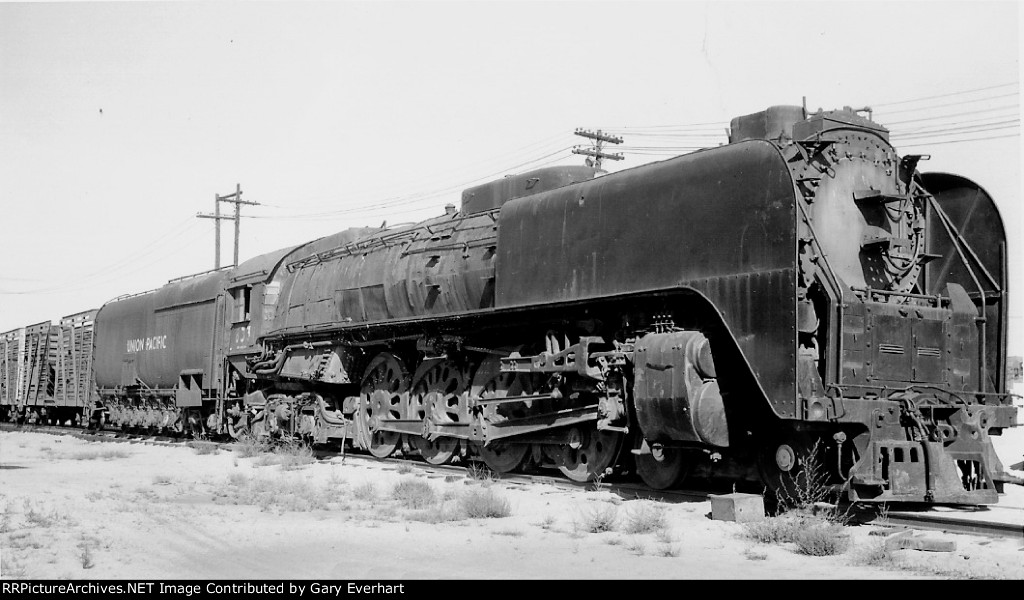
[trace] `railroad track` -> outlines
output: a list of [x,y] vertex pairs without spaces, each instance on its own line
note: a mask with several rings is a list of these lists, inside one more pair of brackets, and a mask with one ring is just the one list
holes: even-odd
[[[493,477],[505,484],[515,486],[535,486],[542,485],[566,491],[596,490],[607,491],[628,499],[640,498],[672,503],[697,502],[705,501],[715,492],[704,490],[653,490],[640,484],[628,481],[611,480],[594,483],[579,483],[560,477],[534,473],[511,473],[493,475],[485,467],[477,468],[474,462],[456,465],[433,465],[414,459],[392,457],[384,459],[337,450],[319,448],[314,450],[314,456],[319,460],[337,460],[368,465],[392,465],[395,469],[406,468],[434,477],[463,477],[478,478]],[[930,506],[926,505],[883,511],[875,505],[839,505],[839,511],[849,514],[853,523],[898,528],[908,528],[992,537],[1014,538],[1024,542],[1024,508],[1008,506],[959,508]],[[47,425],[16,425],[9,423],[0,423],[0,430],[36,432],[72,436],[93,441],[105,441],[117,443],[142,443],[167,446],[183,446],[198,440],[107,431],[94,432]],[[202,441],[228,450],[233,442]]]
[[869,523],[874,524],[882,524],[893,527],[901,527],[989,537],[1002,537],[1020,540],[1024,545],[1024,509],[1017,507],[1001,507],[997,506],[985,511],[950,509],[950,512],[939,512],[934,508],[918,511],[890,511],[883,517]]

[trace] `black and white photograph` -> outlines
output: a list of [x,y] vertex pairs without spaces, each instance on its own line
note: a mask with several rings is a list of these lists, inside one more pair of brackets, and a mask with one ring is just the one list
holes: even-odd
[[1024,226],[1020,125],[1022,9],[1019,1],[720,0],[206,1],[0,2],[0,582],[4,594],[321,595],[441,593],[427,581],[584,582],[663,580],[1024,580]]

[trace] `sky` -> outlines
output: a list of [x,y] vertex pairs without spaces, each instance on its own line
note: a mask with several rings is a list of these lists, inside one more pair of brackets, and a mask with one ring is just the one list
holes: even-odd
[[[240,260],[352,227],[412,222],[442,214],[446,203],[459,204],[462,188],[541,166],[583,163],[570,149],[589,142],[572,134],[578,127],[622,135],[624,160],[604,164],[614,172],[724,142],[729,119],[780,104],[807,105],[808,109],[872,106],[874,119],[890,128],[899,151],[932,156],[920,169],[958,173],[984,186],[1001,209],[1010,240],[1011,290],[1024,286],[1019,119],[1021,17],[1018,2],[635,2],[128,2],[0,3],[0,332],[98,307],[115,296],[158,288],[169,279],[214,268],[214,222],[195,215],[213,212],[215,195],[232,193],[240,184],[244,200],[260,203],[242,208]],[[1010,354],[1024,355],[1024,302],[1012,294]],[[232,262],[233,227],[227,220],[222,231],[222,265]]]

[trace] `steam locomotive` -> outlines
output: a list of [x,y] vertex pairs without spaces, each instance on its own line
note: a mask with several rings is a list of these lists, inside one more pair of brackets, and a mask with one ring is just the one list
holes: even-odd
[[779,492],[812,469],[854,501],[992,504],[1009,481],[989,438],[1016,424],[1016,412],[1006,388],[1007,260],[1005,233],[997,207],[980,186],[958,175],[918,172],[920,155],[897,155],[885,128],[849,108],[810,114],[802,107],[778,106],[731,120],[729,144],[610,174],[584,166],[552,166],[464,190],[460,207],[415,225],[386,229],[353,229],[254,258],[236,266],[174,280],[158,290],[119,298],[58,325],[43,324],[3,335],[0,403],[10,416],[28,411],[34,419],[79,417],[85,404],[99,398],[114,426],[172,430],[197,435],[299,436],[358,447],[380,458],[402,451],[436,464],[473,458],[497,472],[550,467],[579,482],[634,471],[650,488],[670,489],[692,473],[761,482]]

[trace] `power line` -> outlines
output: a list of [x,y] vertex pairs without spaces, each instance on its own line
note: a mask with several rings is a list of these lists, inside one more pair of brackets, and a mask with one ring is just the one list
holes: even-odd
[[874,103],[873,107],[897,105],[927,100],[955,96],[981,91],[985,91],[1012,86],[1018,86],[1019,82],[1008,83],[991,86],[936,95],[884,103]]
[[910,139],[934,137],[945,137],[943,136],[998,130],[1019,127],[1019,122],[1005,121],[1000,124],[979,125],[951,128],[933,131],[895,135],[891,136],[901,139]]
[[187,226],[191,221],[191,216],[175,225],[163,235],[144,246],[140,250],[115,261],[100,269],[72,278],[63,280],[60,284],[26,291],[6,291],[0,290],[0,294],[11,294],[15,295],[35,293],[43,293],[53,290],[63,290],[83,282],[90,282],[99,276],[107,277],[122,274],[126,267],[132,268],[139,258],[151,255],[152,253],[162,249],[163,242],[174,233],[170,240],[176,239],[185,233],[191,228]]
[[916,119],[911,119],[899,121],[891,121],[884,124],[888,125],[892,125],[915,122],[927,121],[960,116],[967,116],[976,114],[1008,109],[1015,109],[1019,108],[1019,104],[1011,104],[1002,106],[963,112],[929,116]]
[[[39,288],[32,290],[18,291],[0,290],[0,294],[7,295],[15,295],[63,293],[79,290],[120,279],[127,275],[133,274],[147,269],[173,255],[180,254],[180,249],[200,237],[205,231],[196,223],[192,221],[192,225],[168,240],[168,242],[179,240],[186,234],[192,231],[193,235],[182,242],[173,244],[169,243],[154,248],[147,253],[134,254],[130,257],[131,263],[124,268],[97,271],[95,275],[82,278],[70,282],[66,281],[56,285]],[[156,259],[139,263],[138,259],[152,254],[159,250],[165,250]]]
[[447,186],[431,191],[396,197],[386,199],[377,203],[353,208],[311,213],[300,213],[289,215],[255,215],[248,218],[279,219],[299,219],[322,218],[358,213],[375,209],[392,208],[413,204],[466,188],[482,181],[487,181],[499,176],[531,165],[535,167],[535,163],[561,154],[571,149],[571,147],[565,147],[546,155],[487,175],[479,176],[471,180]]
[[977,123],[981,121],[988,121],[994,119],[1011,118],[1015,120],[1019,120],[1019,113],[1012,113],[1005,115],[995,115],[982,117],[974,119],[964,119],[948,123],[926,124],[905,129],[901,128],[894,130],[890,130],[892,136],[904,133],[911,133],[929,130],[930,128],[952,126],[957,126],[968,123]]
[[[481,160],[463,164],[456,168],[433,172],[424,177],[413,179],[406,179],[387,185],[354,190],[353,193],[366,198],[401,195],[401,189],[418,186],[445,184],[453,178],[451,176],[466,177],[478,166],[490,168],[503,162],[521,160],[539,152],[549,151],[565,142],[555,142],[560,138],[565,138],[566,133],[559,133],[504,153],[500,153]],[[321,200],[336,201],[337,195],[305,197],[295,201],[304,204]],[[294,209],[298,206],[284,206],[276,204],[263,203],[263,206],[284,209]],[[304,208],[314,211],[322,205],[313,204]]]
[[894,114],[910,112],[921,112],[938,108],[989,101],[1007,97],[1018,96],[1019,92],[1012,92],[1014,93],[1004,94],[960,101],[941,104],[931,105],[924,107],[909,108],[891,111],[876,111],[886,115]]
[[982,141],[1015,137],[1019,137],[1019,134],[1007,134],[1009,135],[992,136],[977,138],[931,142],[925,142],[913,144],[901,145],[902,148],[929,146],[978,141]]
[[729,124],[725,121],[710,122],[685,124],[650,125],[646,126],[630,126],[608,127],[603,129],[616,132],[623,131],[629,132],[632,134],[642,130],[647,130],[654,129],[659,130],[677,128],[675,129],[686,128],[694,128],[708,126],[722,127]]

